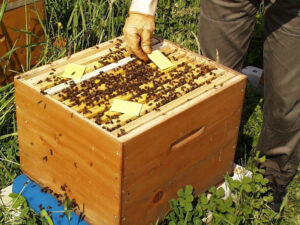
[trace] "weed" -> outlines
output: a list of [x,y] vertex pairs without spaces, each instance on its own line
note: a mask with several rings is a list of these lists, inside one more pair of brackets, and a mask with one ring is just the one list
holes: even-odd
[[[271,224],[277,219],[277,214],[268,207],[267,204],[273,202],[273,196],[267,191],[269,190],[267,186],[268,180],[262,176],[263,170],[254,167],[252,171],[252,177],[245,176],[240,180],[234,180],[228,175],[225,176],[225,182],[227,183],[230,194],[229,196],[225,196],[225,191],[223,187],[218,188],[212,187],[208,190],[208,194],[202,193],[194,199],[193,187],[189,185],[185,186],[185,190],[181,189],[177,192],[178,198],[170,200],[169,202],[171,210],[164,220],[164,224],[173,225],[182,225],[221,224]],[[266,158],[258,158],[258,153],[254,158],[262,162]]]
[[[39,224],[43,225],[44,224],[46,225],[46,223],[43,223],[33,210],[29,207],[27,202],[25,198],[22,195],[14,193],[12,193],[8,196],[10,196],[11,200],[10,206],[6,206],[2,204],[0,204],[0,224]],[[0,200],[2,201],[1,197]]]

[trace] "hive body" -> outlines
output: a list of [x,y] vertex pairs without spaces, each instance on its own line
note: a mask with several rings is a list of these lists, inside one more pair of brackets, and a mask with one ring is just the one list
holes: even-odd
[[[41,24],[38,19],[45,20],[45,0],[31,1],[26,2],[27,6],[25,8],[25,1],[9,0],[4,14],[1,22],[0,33],[0,55],[2,56],[9,52],[13,49],[15,49],[13,53],[10,57],[8,65],[4,65],[8,62],[5,60],[1,60],[0,64],[2,68],[6,68],[6,70],[0,69],[0,85],[4,85],[6,81],[13,82],[13,76],[17,74],[16,70],[20,72],[29,64],[31,64],[27,66],[32,66],[37,63],[41,55],[41,46],[30,47],[30,60],[28,63],[27,60],[28,56],[27,55],[26,48],[21,47],[27,45],[31,43],[38,43],[44,40],[44,32]],[[35,35],[29,35],[29,43],[26,42],[26,33],[20,30],[27,30]],[[28,28],[26,28],[26,23],[28,23]],[[5,81],[5,77],[9,79]],[[1,1],[2,6],[3,1]],[[38,13],[39,19],[37,16]]]
[[[87,73],[106,66],[116,60],[128,57],[128,53],[124,50],[118,57],[102,59],[107,61],[93,63],[117,45],[123,45],[122,37],[73,55],[70,59],[66,58],[26,73],[15,80],[17,112],[20,152],[21,168],[29,177],[43,186],[48,187],[55,193],[67,196],[78,204],[77,211],[84,213],[85,219],[91,224],[107,225],[116,224],[139,225],[154,222],[158,217],[162,218],[168,209],[168,200],[176,196],[177,190],[188,184],[192,184],[198,193],[204,191],[209,187],[221,181],[225,173],[231,171],[235,150],[245,89],[246,77],[165,40],[155,39],[153,44],[168,56],[175,65],[185,60],[196,66],[198,62],[209,66],[208,71],[212,71],[198,77],[188,70],[186,66],[183,74],[189,74],[191,79],[198,79],[196,84],[180,82],[176,83],[176,78],[169,84],[164,84],[164,89],[157,88],[154,96],[150,88],[146,94],[138,89],[133,89],[118,98],[144,103],[141,117],[135,117],[109,112],[110,100],[97,102],[91,97],[93,101],[89,103],[83,95],[78,95],[83,103],[73,104],[62,90],[69,85],[76,87],[68,81],[53,77],[62,73],[67,63],[71,62],[89,66]],[[169,76],[168,72],[161,74],[154,65],[148,64],[155,70],[153,79],[158,81],[154,86],[163,82],[162,76]],[[178,87],[179,83],[191,89],[179,88],[169,89],[172,85]],[[154,100],[158,92],[165,97]],[[108,97],[114,96],[114,92],[107,92]],[[104,76],[111,76],[108,71],[99,77]],[[177,95],[168,95],[171,89]],[[188,75],[184,79],[190,79]]]

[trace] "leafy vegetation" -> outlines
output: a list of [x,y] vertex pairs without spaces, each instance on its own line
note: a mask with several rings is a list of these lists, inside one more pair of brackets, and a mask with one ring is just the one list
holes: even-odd
[[[38,224],[43,224],[42,222],[33,210],[29,207],[25,198],[21,195],[13,193],[11,193],[10,196],[13,202],[10,208],[5,210],[0,210],[0,220],[1,224],[35,224],[40,223]],[[19,216],[14,216],[17,215]]]
[[11,184],[15,177],[20,174],[19,165],[19,155],[17,137],[16,119],[15,114],[14,94],[14,90],[12,84],[0,88],[0,166],[1,170],[0,183],[0,189],[1,189]]
[[[207,217],[219,224],[235,224],[242,223],[247,224],[251,223],[264,224],[266,219],[274,218],[272,212],[268,211],[263,205],[271,199],[266,193],[265,181],[261,178],[260,171],[251,166],[255,158],[253,150],[257,143],[262,122],[263,98],[257,93],[255,89],[248,85],[243,113],[238,146],[235,160],[254,172],[253,179],[246,178],[239,183],[231,180],[227,175],[226,179],[236,197],[224,199],[222,189],[211,188],[208,192],[212,195],[209,199],[203,194],[195,198],[192,186],[188,186],[183,190],[178,191],[178,199],[171,200],[170,204],[173,211],[164,220],[177,225],[184,217],[183,224],[192,223],[201,224],[203,220],[193,218],[202,218]],[[43,65],[73,53],[120,35],[127,16],[130,0],[45,0],[46,6],[46,19],[38,18],[43,28],[45,39],[38,43],[29,43],[25,47],[27,54],[27,65],[24,65],[24,70],[30,70],[30,53],[32,48],[38,45],[42,46],[43,50],[40,60],[35,67]],[[197,33],[200,8],[200,0],[165,0],[159,2],[156,18],[156,27],[155,34],[161,37],[166,38],[194,51],[199,51],[199,45],[197,41]],[[10,185],[15,177],[20,174],[14,98],[14,89],[12,83],[0,88],[0,166],[1,170],[0,183],[0,189]],[[20,195],[11,195],[15,205],[9,208],[0,205],[0,224],[46,224],[47,216],[43,214],[41,218],[30,210],[25,200]],[[300,173],[299,171],[288,188],[288,194],[284,203],[284,210],[275,219],[282,224],[300,224],[300,202],[299,197]],[[257,22],[253,37],[245,64],[262,67],[263,23],[263,7],[257,13]],[[8,64],[11,56],[16,49],[13,50],[0,57]],[[21,215],[14,217],[11,213],[21,206]],[[0,21],[4,12],[3,9],[8,1],[3,1],[0,14]],[[34,35],[26,29],[27,23],[24,28],[26,35]],[[262,204],[261,209],[255,207]],[[66,214],[70,213],[65,209]]]
[[[228,175],[226,175],[225,180],[230,194],[226,197],[224,187],[211,187],[208,191],[208,196],[206,193],[202,193],[194,199],[193,191],[193,187],[189,185],[185,186],[185,190],[181,189],[177,192],[178,198],[169,201],[171,212],[164,218],[164,223],[170,225],[184,225],[221,224],[254,224],[269,224],[280,223],[280,215],[271,210],[267,205],[273,201],[272,195],[268,192],[269,188],[267,186],[268,180],[262,176],[263,170],[254,167],[251,176],[241,176],[241,180],[234,180]],[[266,158],[258,158],[258,153],[254,159],[262,162]]]

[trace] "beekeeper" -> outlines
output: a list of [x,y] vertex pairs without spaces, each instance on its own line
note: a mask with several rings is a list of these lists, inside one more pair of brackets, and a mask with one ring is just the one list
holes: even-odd
[[[300,0],[264,0],[265,12],[264,68],[265,77],[264,84],[264,120],[257,149],[268,158],[260,167],[266,169],[265,176],[269,179],[274,197],[274,202],[270,208],[278,211],[286,191],[286,187],[296,173],[300,158],[300,12]],[[242,67],[245,59],[255,24],[257,13],[261,0],[201,0],[201,13],[199,29],[199,39],[202,53],[209,58],[216,60],[216,49],[218,49],[220,63],[239,71]],[[157,6],[157,0],[133,0],[129,12],[129,16],[123,29],[126,41],[131,51],[140,58],[147,61],[147,54],[151,52],[150,39],[155,28],[154,16]]]

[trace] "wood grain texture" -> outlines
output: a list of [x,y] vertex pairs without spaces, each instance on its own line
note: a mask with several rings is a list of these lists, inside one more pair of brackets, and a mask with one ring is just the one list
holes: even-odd
[[[76,63],[82,65],[87,65],[95,61],[101,57],[108,54],[109,53],[108,49],[113,48],[117,39],[123,41],[123,36],[122,36],[89,48],[79,52],[73,54],[70,58],[66,57],[63,58],[55,61],[49,64],[35,69],[27,72],[22,75],[24,79],[28,80],[30,83],[34,83],[41,79],[43,79],[47,77],[51,71],[51,69],[56,69],[57,71],[52,75],[61,75],[63,72],[65,68],[68,63]],[[156,44],[160,41],[154,37],[151,42],[152,46]],[[124,43],[122,46],[124,47]]]
[[[51,63],[34,69],[29,71],[22,74],[22,78],[25,80],[33,78],[41,75],[50,72],[52,68],[55,68],[60,67],[67,64],[68,63],[73,63],[80,62],[81,59],[91,55],[95,54],[100,51],[99,50],[96,45],[94,46],[81,51],[74,54],[68,59],[68,57],[65,57],[55,61]],[[102,47],[100,48],[107,49],[111,47],[115,45],[113,43],[115,39],[111,40],[103,43],[99,45],[97,45]]]
[[[168,201],[173,198],[177,197],[176,193],[180,188],[184,188],[186,184],[191,184],[195,189],[197,195],[205,191],[210,187],[220,182],[224,177],[224,173],[230,173],[232,169],[232,162],[234,155],[233,156],[235,145],[235,141],[233,140],[228,143],[217,151],[211,154],[204,160],[198,162],[182,173],[177,174],[174,178],[154,190],[152,196],[145,200],[138,203],[138,207],[123,206],[123,211],[122,224],[139,225],[148,225],[155,222],[158,218],[163,218],[166,214],[169,208]],[[161,199],[155,203],[154,200],[158,193],[160,193]],[[176,174],[175,170],[173,174]]]
[[[209,92],[209,94],[214,94],[218,91],[213,88],[215,86],[219,86],[220,89],[220,85],[224,85],[225,82],[233,78],[234,78],[234,74],[227,73],[226,74],[222,76],[216,81],[215,82],[198,88],[165,105],[161,106],[159,111],[152,111],[149,113],[123,126],[119,129],[114,131],[113,134],[117,134],[121,128],[127,131],[128,132],[134,131],[126,137],[124,137],[125,139],[132,138],[133,135],[136,135],[137,131],[139,131],[139,127],[154,120],[156,118],[168,112],[177,107],[179,107],[186,103],[186,102],[191,100],[195,98],[200,95],[205,95],[203,96],[208,97],[207,92]],[[223,91],[222,87],[219,91]]]
[[[236,143],[243,100],[243,93],[245,86],[245,79],[240,79],[239,81],[226,87],[220,92],[215,94],[210,97],[196,101],[193,106],[187,107],[176,113],[170,113],[170,115],[162,115],[160,122],[155,123],[153,120],[152,127],[145,125],[144,132],[127,141],[124,145],[124,177],[122,186],[123,190],[122,203],[122,218],[125,218],[125,224],[136,224],[143,212],[150,214],[149,218],[157,218],[163,214],[155,214],[160,211],[153,206],[146,209],[139,206],[132,215],[131,210],[137,205],[150,204],[151,200],[160,187],[172,182],[178,189],[178,183],[172,181],[193,167],[201,161],[205,160],[218,151],[224,146],[230,142]],[[183,146],[180,150],[174,151],[170,151],[170,145],[181,137],[203,126],[206,127],[205,132],[195,140]],[[235,144],[232,144],[230,154],[232,159],[225,163],[232,164],[235,151]],[[219,175],[199,168],[203,172],[213,179]],[[192,174],[189,174],[189,183],[199,187]],[[167,208],[169,197],[161,200],[159,204],[165,205]],[[223,175],[230,167],[223,166]],[[146,224],[154,221],[143,220]],[[209,182],[210,186],[215,183]],[[136,212],[141,209],[140,213]]]
[[[92,224],[119,224],[120,212],[121,189],[122,149],[122,143],[112,137],[104,132],[99,132],[99,129],[61,106],[48,97],[42,95],[17,79],[15,82],[18,126],[21,166],[22,171],[35,181],[44,186],[47,186],[56,192],[63,194],[59,187],[65,184],[70,188],[69,197],[76,199],[82,210],[84,205],[85,212],[87,220]],[[47,161],[43,160],[46,155]],[[51,148],[53,155],[49,152]]]
[[184,52],[198,62],[204,62],[219,69],[224,75],[207,85],[196,89],[160,107],[160,111],[151,112],[127,124],[120,128],[126,129],[126,134],[118,139],[116,135],[117,130],[111,133],[107,131],[71,108],[49,95],[42,95],[32,84],[42,77],[46,77],[53,67],[60,73],[67,62],[92,62],[100,53],[113,46],[111,41],[75,54],[68,61],[66,58],[26,73],[15,81],[18,127],[20,151],[21,169],[32,179],[43,186],[47,186],[58,193],[63,193],[60,187],[65,184],[70,188],[68,195],[76,200],[84,211],[87,220],[90,224],[109,225],[148,225],[159,217],[163,217],[168,208],[168,201],[176,195],[177,190],[191,183],[196,189],[197,193],[204,191],[221,180],[226,172],[231,171],[235,150],[246,84],[246,77],[195,53],[184,49],[173,43],[163,40],[172,49],[179,49],[180,54]]
[[[25,21],[26,16],[25,11],[25,6],[17,8],[8,11],[4,13],[1,23],[0,28],[0,55],[2,56],[8,52],[14,47],[16,48],[26,45],[26,34],[12,30],[11,28],[18,30],[25,30]],[[36,13],[39,13],[40,18],[44,20],[45,16],[45,6],[44,8],[45,1],[37,1],[36,4],[36,10],[33,3],[27,6],[27,17],[28,21],[29,31],[41,38],[41,40],[33,36],[30,36],[30,43],[37,43],[41,42],[44,38],[44,33],[41,25],[37,17]],[[5,76],[9,78],[9,82],[13,81],[12,77],[18,73],[12,71],[17,71],[22,72],[22,67],[26,68],[26,48],[19,48],[12,54],[7,69],[6,67]],[[35,65],[38,61],[41,55],[41,46],[37,46],[30,49],[31,53],[31,62],[29,62],[31,66]],[[0,85],[4,78],[4,72],[1,68],[0,73]],[[0,63],[1,67],[2,68],[5,66],[6,60],[2,60]],[[8,2],[13,3],[13,0]]]

